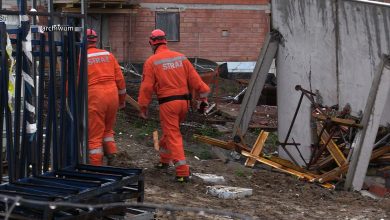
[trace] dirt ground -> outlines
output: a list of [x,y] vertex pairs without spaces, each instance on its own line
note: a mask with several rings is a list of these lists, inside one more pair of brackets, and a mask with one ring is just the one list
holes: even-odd
[[[257,164],[254,169],[247,168],[243,165],[245,160],[231,160],[225,163],[217,157],[212,147],[194,141],[191,136],[195,133],[221,138],[229,138],[228,134],[219,133],[205,125],[200,124],[188,123],[182,127],[182,131],[185,143],[185,152],[193,173],[206,173],[224,176],[226,181],[225,185],[238,187],[253,188],[253,196],[240,199],[220,199],[207,194],[208,185],[193,177],[189,183],[181,184],[174,182],[174,168],[167,171],[160,171],[153,167],[158,160],[158,155],[152,145],[152,131],[159,128],[157,113],[152,111],[150,120],[142,120],[137,117],[137,112],[128,105],[124,111],[119,112],[116,129],[116,139],[120,152],[117,166],[143,168],[145,175],[145,202],[172,205],[223,210],[246,215],[254,219],[379,219],[390,219],[390,198],[385,198],[377,200],[361,196],[361,193],[329,190],[313,184],[301,181],[290,175],[279,172],[266,166]],[[227,216],[203,215],[187,212],[175,212],[176,219],[233,219]],[[164,211],[158,211],[155,219],[174,219],[172,214]],[[268,141],[264,150],[272,153],[275,149],[270,148],[275,140],[275,136]],[[257,130],[253,130],[253,137],[248,137],[248,144],[254,144]],[[230,152],[225,152],[227,156]]]

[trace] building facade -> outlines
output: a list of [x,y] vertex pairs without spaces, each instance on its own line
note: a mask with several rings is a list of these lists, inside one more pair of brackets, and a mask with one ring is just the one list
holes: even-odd
[[[151,31],[156,28],[160,28],[167,32],[169,41],[169,46],[174,50],[180,51],[190,57],[199,57],[217,61],[256,61],[258,56],[266,35],[270,28],[270,7],[267,0],[216,0],[212,1],[200,0],[185,0],[181,1],[165,0],[148,0],[141,2],[135,14],[129,15],[124,14],[120,15],[110,15],[109,20],[110,35],[109,40],[112,51],[121,61],[142,62],[151,54],[151,50],[149,49],[148,38]],[[123,24],[131,23],[131,33],[126,33],[125,28]]]

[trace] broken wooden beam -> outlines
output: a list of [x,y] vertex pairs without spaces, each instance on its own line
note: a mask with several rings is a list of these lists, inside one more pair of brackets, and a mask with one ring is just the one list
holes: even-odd
[[333,157],[330,155],[325,158],[321,160],[312,166],[316,167],[315,168],[315,169],[320,170],[330,166],[334,161]]
[[282,165],[289,168],[293,169],[299,172],[306,172],[308,171],[301,167],[296,165],[290,161],[285,159],[283,159],[279,157],[270,155],[263,155],[264,158],[269,159],[269,160]]
[[153,132],[153,141],[154,149],[157,151],[159,151],[160,145],[159,147],[159,142],[158,131],[156,130],[154,131]]
[[301,179],[306,179],[310,181],[312,181],[316,178],[314,177],[306,174],[284,166],[280,164],[267,159],[263,157],[255,156],[248,152],[244,151],[242,151],[241,154],[247,157],[254,159],[259,162],[265,164],[282,171],[293,175],[296,176]]
[[336,124],[345,126],[352,127],[362,128],[362,125],[355,122],[355,120],[351,119],[346,119],[334,117],[329,117],[320,113],[312,113],[312,116],[316,119],[322,121],[330,120],[332,122]]
[[194,139],[200,142],[204,143],[218,147],[228,150],[234,150],[234,145],[233,145],[228,142],[213,138],[206,136],[196,135],[195,133],[194,138]]
[[[344,155],[337,145],[331,138],[331,137],[323,127],[322,123],[320,122],[318,123],[317,124],[317,128],[318,134],[322,136],[320,137],[323,144],[326,144],[326,146],[328,150],[336,162],[338,166],[341,166],[346,163],[346,159]],[[320,134],[322,130],[323,130],[322,134]]]
[[196,134],[193,136],[195,140],[211,145],[222,148],[228,150],[233,150],[239,152],[243,151],[244,150],[249,152],[251,149],[241,144],[233,142],[234,141],[224,141],[206,136],[196,135]]
[[[315,181],[322,183],[337,179],[340,175],[344,174],[348,171],[349,165],[350,164],[345,164],[340,167],[334,169],[330,171],[319,176]],[[372,153],[371,158],[370,160],[374,160],[387,153],[390,152],[390,146],[385,146],[374,150]]]
[[[269,134],[270,133],[262,130],[258,136],[258,137],[253,147],[252,148],[250,153],[253,155],[257,156],[261,156],[260,155],[264,146],[266,140]],[[256,160],[252,158],[247,158],[246,163],[245,161],[245,166],[249,167],[253,167],[255,164]]]
[[[282,165],[278,163],[272,161],[263,157],[260,157],[252,155],[249,152],[243,151],[242,150],[241,154],[247,157],[253,158],[261,163],[265,164],[281,171],[298,177],[300,179],[305,179],[309,181],[310,182],[314,182],[314,181],[316,178],[316,176],[312,174],[309,174],[304,172],[300,172],[296,170]],[[327,184],[321,184],[322,187],[333,189],[335,188],[334,185],[326,183]]]
[[127,103],[128,103],[139,111],[140,111],[140,107],[137,101],[135,101],[132,97],[127,94],[126,93],[126,97],[125,99]]

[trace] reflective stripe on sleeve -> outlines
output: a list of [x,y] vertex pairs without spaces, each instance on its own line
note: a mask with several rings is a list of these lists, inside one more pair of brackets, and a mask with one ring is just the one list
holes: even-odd
[[88,58],[98,56],[107,55],[111,54],[109,52],[105,51],[106,52],[101,52],[91,53],[87,55]]
[[178,60],[182,61],[188,59],[184,56],[177,56],[179,57],[168,58],[157,60],[153,63],[156,65],[167,63],[170,63],[176,61],[180,61]]

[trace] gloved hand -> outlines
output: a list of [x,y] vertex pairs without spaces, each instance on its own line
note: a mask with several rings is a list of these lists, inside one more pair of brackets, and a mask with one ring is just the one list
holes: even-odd
[[139,116],[144,119],[147,119],[148,117],[148,108],[146,107],[140,107],[140,109]]
[[207,102],[207,98],[205,98],[201,99],[198,103],[199,103],[198,106],[198,112],[202,114],[204,114],[205,111],[209,105],[208,100]]

